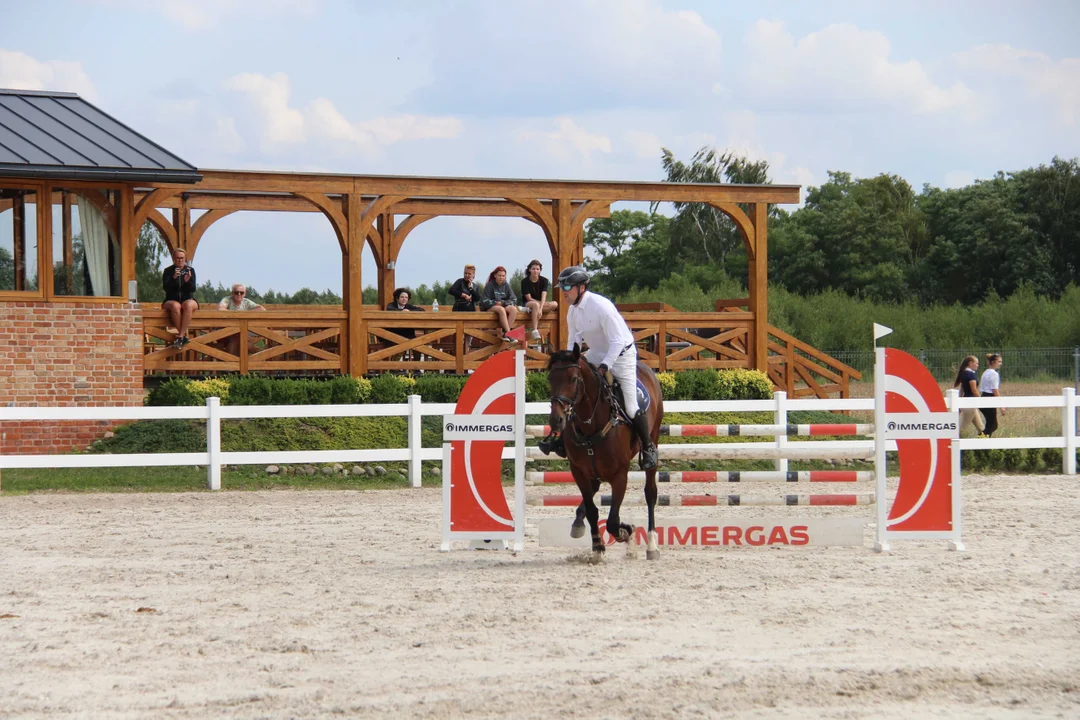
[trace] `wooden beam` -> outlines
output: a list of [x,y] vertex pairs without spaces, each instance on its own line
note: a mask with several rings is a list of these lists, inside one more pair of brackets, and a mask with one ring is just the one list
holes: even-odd
[[189,259],[194,255],[196,251],[201,238],[209,227],[217,221],[233,213],[233,211],[220,209],[207,211],[200,216],[191,227],[188,235],[186,248]]
[[131,186],[125,186],[120,189],[117,199],[116,218],[119,232],[116,236],[121,248],[120,296],[127,299],[127,287],[130,280],[136,279],[136,248],[141,226],[136,226],[131,219],[134,215],[134,198]]
[[768,204],[764,202],[758,202],[753,205],[755,257],[750,266],[750,271],[753,275],[753,291],[751,295],[752,311],[754,315],[754,361],[756,369],[768,371],[768,280],[767,261],[768,257],[767,234]]
[[63,246],[62,253],[63,263],[66,277],[65,294],[70,295],[74,294],[72,223],[71,214],[72,210],[71,193],[66,190],[61,193],[62,239]]
[[13,253],[14,275],[14,291],[25,291],[26,279],[26,239],[25,196],[20,194],[15,200],[13,207]]

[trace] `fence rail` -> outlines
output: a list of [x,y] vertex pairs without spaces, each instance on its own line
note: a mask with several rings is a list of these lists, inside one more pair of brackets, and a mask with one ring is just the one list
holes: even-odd
[[[204,407],[81,407],[0,407],[0,423],[15,421],[150,419],[198,419],[207,421],[207,447],[205,452],[132,454],[0,455],[0,469],[181,466],[207,466],[209,489],[220,490],[222,465],[408,461],[408,477],[413,488],[421,485],[421,462],[442,460],[442,447],[422,447],[421,419],[426,416],[440,416],[456,412],[454,403],[422,403],[420,396],[413,395],[403,404],[288,406],[221,406],[218,397],[209,397]],[[405,417],[407,421],[407,446],[403,448],[286,451],[224,452],[221,448],[221,420],[228,419],[318,417]],[[966,408],[1062,408],[1061,436],[960,439],[960,449],[1062,448],[1064,474],[1076,474],[1077,426],[1077,393],[1069,386],[1056,396],[1024,396],[961,398],[956,390],[946,392],[947,407],[954,412]],[[831,411],[873,410],[873,398],[829,398],[793,399],[778,391],[771,400],[731,401],[666,401],[665,412],[773,412],[775,425],[788,425],[788,412],[820,410]],[[773,442],[778,449],[851,450],[868,447],[867,440],[794,441],[780,435]],[[529,402],[525,408],[526,414],[546,414],[551,410],[548,402]],[[730,448],[762,447],[762,443],[735,443],[724,446]],[[514,459],[514,447],[504,448],[503,459]],[[787,471],[787,460],[776,460],[776,470]],[[895,450],[895,443],[889,443],[889,450]]]

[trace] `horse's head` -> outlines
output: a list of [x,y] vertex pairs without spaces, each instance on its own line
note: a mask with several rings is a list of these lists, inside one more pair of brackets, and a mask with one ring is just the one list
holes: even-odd
[[549,422],[552,433],[563,432],[573,413],[575,405],[583,400],[586,394],[585,376],[590,371],[588,365],[581,355],[579,347],[576,343],[572,351],[559,351],[551,354],[548,365],[548,376],[551,394],[551,412]]

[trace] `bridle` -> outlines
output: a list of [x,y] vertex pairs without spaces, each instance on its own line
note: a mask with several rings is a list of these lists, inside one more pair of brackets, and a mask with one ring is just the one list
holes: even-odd
[[[586,398],[585,384],[581,372],[581,364],[579,362],[574,364],[556,365],[551,368],[555,370],[562,370],[577,369],[578,373],[574,380],[575,391],[572,398],[562,394],[552,395],[551,400],[558,403],[561,408],[569,426],[579,417],[576,412],[576,405]],[[586,363],[589,368],[593,373],[599,389],[596,400],[593,404],[593,409],[588,419],[582,419],[581,423],[588,427],[592,426],[599,410],[605,389],[605,385],[600,376],[599,371]]]

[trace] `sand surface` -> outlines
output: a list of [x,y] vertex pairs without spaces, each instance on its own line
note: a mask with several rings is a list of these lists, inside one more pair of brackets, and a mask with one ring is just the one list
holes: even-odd
[[[524,553],[464,550],[439,553],[441,498],[439,489],[356,492],[289,491],[170,494],[33,495],[0,499],[0,717],[187,718],[220,717],[484,717],[995,718],[1080,717],[1080,479],[1057,476],[965,477],[967,553],[946,552],[943,543],[899,543],[885,556],[864,548],[666,549],[657,563],[617,546],[598,564],[583,562],[579,551],[528,545]],[[872,507],[850,508],[663,508],[666,517],[770,517],[791,512],[872,515]],[[530,514],[561,515],[567,509],[530,509]]]

